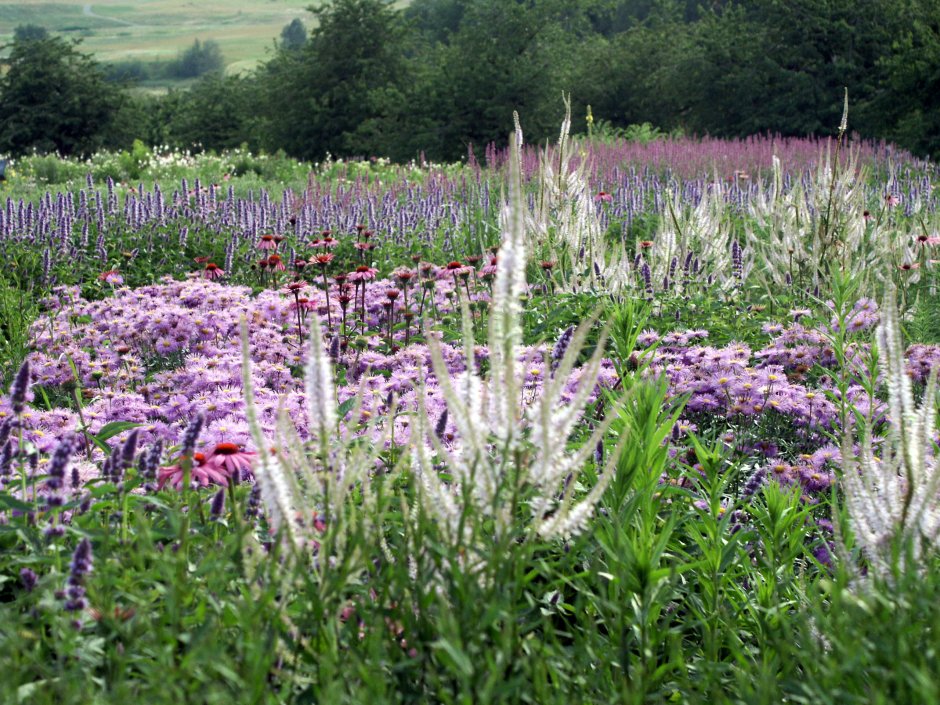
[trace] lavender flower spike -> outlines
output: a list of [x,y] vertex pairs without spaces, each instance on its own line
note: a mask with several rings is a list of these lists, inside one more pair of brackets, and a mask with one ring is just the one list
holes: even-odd
[[25,406],[26,398],[30,384],[30,371],[29,360],[24,361],[15,378],[10,391],[10,401],[14,415],[19,415],[23,413]]
[[572,324],[560,335],[553,348],[551,355],[551,369],[553,373],[557,368],[565,354],[571,342],[575,328]]
[[72,612],[78,612],[84,610],[87,605],[83,583],[85,576],[92,571],[92,547],[88,538],[84,538],[78,545],[73,555],[70,565],[70,572],[68,580],[68,587],[66,591],[67,600],[64,606],[65,610]]
[[200,412],[189,424],[184,434],[181,445],[182,450],[181,452],[182,456],[191,458],[194,453],[197,440],[205,420],[205,415]]

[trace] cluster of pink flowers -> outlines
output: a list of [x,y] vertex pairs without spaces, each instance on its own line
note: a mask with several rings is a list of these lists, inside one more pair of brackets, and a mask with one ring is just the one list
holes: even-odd
[[[177,445],[193,417],[203,414],[202,452],[160,469],[159,486],[179,486],[187,470],[195,484],[223,483],[248,476],[257,452],[247,424],[241,381],[240,323],[245,320],[260,424],[270,434],[282,407],[304,437],[308,422],[301,376],[307,348],[295,335],[299,301],[320,314],[326,340],[345,381],[338,389],[339,404],[361,395],[361,410],[342,421],[347,427],[364,428],[363,421],[379,417],[394,425],[394,442],[408,442],[412,414],[424,407],[445,443],[455,440],[456,429],[447,417],[442,392],[431,370],[431,353],[426,343],[404,343],[398,330],[392,347],[384,337],[391,305],[401,315],[455,310],[467,266],[457,262],[439,269],[422,264],[415,270],[397,269],[388,280],[371,279],[357,294],[364,296],[364,345],[340,345],[342,333],[337,322],[331,330],[324,313],[330,309],[336,322],[348,313],[335,290],[332,296],[303,282],[253,295],[248,287],[223,285],[195,275],[182,282],[170,279],[138,289],[117,289],[112,297],[97,301],[83,300],[76,288],[60,287],[44,304],[48,315],[33,325],[30,364],[35,403],[23,417],[23,436],[43,453],[51,453],[62,434],[86,427],[92,434],[114,420],[138,423],[139,442]],[[743,344],[707,346],[708,331],[643,332],[638,341],[641,346],[654,346],[647,375],[665,375],[672,396],[688,395],[685,414],[676,436],[724,423],[739,436],[731,441],[744,452],[755,452],[790,470],[770,469],[769,476],[821,490],[830,480],[826,466],[811,459],[837,428],[839,413],[832,388],[824,382],[812,385],[804,373],[812,366],[835,364],[825,331],[796,322],[786,327],[769,325],[764,329],[774,337],[770,344],[758,352]],[[525,400],[535,401],[553,370],[547,346],[525,346],[519,354]],[[796,436],[795,446],[810,459],[777,460],[760,434],[776,427]],[[940,361],[940,347],[919,345],[909,351],[911,375],[920,380]],[[83,403],[82,416],[66,408],[42,408],[64,387],[76,383]],[[873,303],[862,301],[848,318],[851,331],[868,329],[878,317]],[[852,386],[845,401],[863,413],[882,410],[860,387]],[[452,376],[465,371],[463,351],[441,342],[445,365]],[[430,282],[425,303],[415,294],[406,302],[400,294],[411,279]],[[571,399],[579,388],[582,371],[577,367],[566,381],[564,400]],[[604,363],[598,385],[612,387],[618,383],[613,365]],[[490,353],[485,346],[474,347],[475,364],[484,364]],[[0,421],[11,414],[10,400],[0,398]],[[482,288],[472,295],[485,298]]]
[[[212,484],[226,485],[231,480],[237,483],[251,476],[252,467],[257,454],[237,444],[228,442],[221,442],[214,445],[208,453],[196,452],[188,462],[191,482],[203,487]],[[186,459],[180,458],[176,464],[160,468],[157,474],[158,487],[162,488],[168,484],[178,489],[182,486],[186,473]]]
[[[64,408],[43,409],[41,392],[26,419],[25,437],[43,452],[50,452],[63,432],[79,428],[83,422],[93,434],[112,421],[136,422],[141,444],[162,440],[168,447],[178,443],[191,419],[199,412],[206,417],[200,441],[208,451],[193,457],[192,478],[200,484],[220,481],[229,462],[221,448],[237,447],[249,453],[257,451],[247,424],[241,382],[240,320],[247,321],[252,372],[260,421],[266,432],[273,432],[279,408],[283,407],[304,436],[308,425],[301,374],[307,351],[296,340],[291,296],[285,291],[266,290],[253,297],[247,287],[221,285],[196,276],[183,281],[166,280],[152,286],[118,290],[113,297],[97,301],[82,300],[76,288],[60,288],[45,304],[49,316],[32,327],[32,384],[54,396],[57,388],[77,382],[83,399],[82,415]],[[362,394],[360,416],[345,421],[356,426],[369,417],[387,416],[394,407],[395,442],[406,443],[410,433],[409,414],[423,405],[434,419],[440,418],[446,405],[431,369],[431,353],[426,343],[403,345],[390,351],[379,334],[366,334],[366,347],[340,347],[335,363],[345,370],[346,384],[337,389],[340,403]],[[541,346],[523,348],[519,361],[526,367],[525,393],[534,401],[550,369],[545,362],[548,350]],[[393,280],[375,281],[366,294],[367,322],[381,325]],[[435,283],[425,310],[453,311],[452,284],[446,279]],[[449,373],[456,375],[464,371],[463,351],[443,342],[441,348]],[[182,481],[179,462],[160,475],[163,484]],[[567,382],[566,395],[570,399],[579,387],[581,370],[576,368]],[[600,383],[611,387],[617,379],[613,367],[606,365]],[[313,289],[308,295],[320,310],[327,304],[322,291]],[[483,363],[490,353],[485,346],[476,346],[477,363]],[[0,419],[9,413],[8,403],[0,400]],[[446,424],[442,432],[453,438],[453,424]],[[325,319],[321,319],[327,339],[331,340]]]

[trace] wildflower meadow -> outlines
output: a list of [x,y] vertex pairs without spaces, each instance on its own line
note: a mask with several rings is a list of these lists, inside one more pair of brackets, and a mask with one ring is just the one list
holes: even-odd
[[940,703],[940,463],[936,422],[940,335],[940,215],[936,165],[884,144],[852,140],[844,124],[831,139],[699,140],[675,136],[643,142],[571,134],[570,109],[552,144],[529,145],[518,117],[507,140],[451,165],[370,160],[310,164],[238,151],[212,156],[147,150],[80,160],[30,156],[11,164],[0,205],[0,699],[12,703]]

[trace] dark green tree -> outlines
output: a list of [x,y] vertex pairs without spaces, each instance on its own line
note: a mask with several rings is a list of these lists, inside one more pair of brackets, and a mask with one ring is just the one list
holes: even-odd
[[212,39],[201,42],[197,38],[193,44],[182,53],[171,68],[171,73],[177,78],[185,79],[199,77],[211,72],[221,72],[224,68],[224,58],[219,44]]
[[0,152],[21,155],[33,150],[41,152],[58,152],[65,155],[90,153],[106,144],[113,119],[123,100],[119,90],[106,82],[98,64],[88,56],[79,52],[74,44],[57,37],[17,40],[12,43],[5,73],[0,79]]
[[48,32],[43,26],[31,24],[15,26],[14,33],[14,40],[19,40],[21,41],[37,39],[45,39],[49,37]]
[[261,109],[265,111],[267,141],[270,149],[282,148],[300,158],[319,159],[328,153],[340,156],[392,153],[407,104],[406,96],[409,84],[409,65],[406,59],[407,33],[400,14],[385,0],[337,0],[312,10],[319,23],[302,51],[281,52],[266,66],[260,79],[265,88]]
[[473,0],[466,7],[458,30],[441,52],[433,95],[436,105],[433,110],[440,123],[438,149],[444,157],[451,159],[465,155],[469,142],[480,148],[490,142],[502,143],[511,129],[513,111],[518,111],[528,139],[534,141],[557,135],[559,116],[562,112],[562,92],[570,90],[579,46],[589,28],[582,4],[552,0],[537,0],[531,3],[500,0]]
[[905,31],[898,32],[890,53],[885,55],[879,63],[880,83],[871,103],[872,112],[881,117],[880,136],[893,140],[920,155],[940,159],[940,6],[933,2],[913,0],[907,9],[908,25]]
[[286,50],[294,50],[302,48],[306,43],[308,36],[306,28],[304,24],[299,18],[295,18],[289,24],[285,25],[280,34],[280,48]]
[[211,74],[201,79],[188,90],[175,94],[172,100],[172,109],[167,110],[167,126],[164,142],[178,148],[216,150],[231,149],[245,144],[252,148],[258,148],[254,133],[254,112],[252,108],[253,85],[250,79],[235,76],[223,77],[217,74]]
[[413,0],[404,11],[406,19],[413,23],[414,28],[432,42],[448,42],[450,38],[459,28],[468,0]]

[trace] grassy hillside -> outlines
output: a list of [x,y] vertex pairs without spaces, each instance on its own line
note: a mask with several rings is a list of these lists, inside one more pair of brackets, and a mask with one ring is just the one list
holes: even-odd
[[102,0],[92,2],[46,2],[42,0],[17,0],[17,2],[0,2],[0,42],[10,42],[15,27],[24,24],[37,24],[62,35],[82,39],[84,50],[95,55],[98,60],[108,62],[136,59],[144,61],[165,61],[173,59],[196,39],[218,41],[224,54],[228,71],[232,72],[251,67],[264,58],[283,27],[295,18],[301,18],[309,27],[314,17],[305,8],[320,4],[321,0]]

